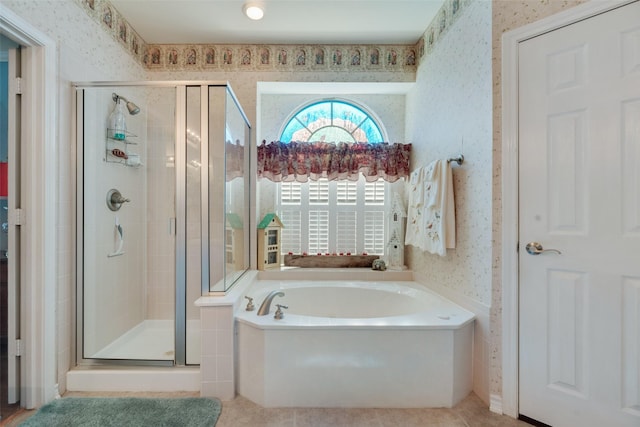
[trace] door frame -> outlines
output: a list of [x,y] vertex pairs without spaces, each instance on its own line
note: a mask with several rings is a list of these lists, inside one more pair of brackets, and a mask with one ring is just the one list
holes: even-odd
[[492,410],[517,418],[519,414],[518,380],[519,376],[518,331],[519,314],[518,241],[519,214],[518,209],[518,173],[518,66],[519,44],[524,41],[636,1],[638,0],[616,0],[598,1],[594,0],[505,33],[502,37],[502,169],[501,190],[502,204],[501,274],[502,292],[502,315],[501,319],[502,331],[502,400],[493,405],[492,398]]
[[23,253],[29,253],[29,257],[23,257],[21,269],[21,304],[20,337],[25,352],[21,357],[21,370],[20,405],[27,408],[34,408],[54,399],[57,394],[57,353],[56,349],[57,327],[56,316],[57,294],[57,258],[58,162],[57,119],[58,115],[57,88],[57,51],[55,41],[4,6],[0,5],[0,32],[25,48],[22,53],[24,66],[22,70],[23,96],[22,133],[21,145],[23,178],[21,184],[22,210],[22,237]]

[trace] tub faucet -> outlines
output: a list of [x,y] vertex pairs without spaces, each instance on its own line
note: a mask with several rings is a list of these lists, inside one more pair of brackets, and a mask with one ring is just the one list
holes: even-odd
[[274,290],[267,296],[261,305],[258,311],[257,316],[261,316],[269,314],[271,302],[277,296],[283,297],[285,295],[283,291]]

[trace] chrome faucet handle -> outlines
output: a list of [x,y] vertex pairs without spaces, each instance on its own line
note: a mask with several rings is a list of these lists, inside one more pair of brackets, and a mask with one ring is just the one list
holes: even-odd
[[256,308],[255,307],[253,303],[253,298],[246,296],[245,297],[248,301],[247,305],[245,309],[247,311],[252,311]]
[[282,305],[280,304],[276,304],[277,309],[274,315],[274,319],[276,319],[278,320],[283,318],[284,316],[284,312],[280,309],[285,308],[283,309],[288,309],[288,306]]

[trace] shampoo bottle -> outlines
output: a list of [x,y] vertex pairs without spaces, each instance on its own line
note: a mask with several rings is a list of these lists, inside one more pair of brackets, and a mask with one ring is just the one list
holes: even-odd
[[125,116],[122,103],[119,97],[114,108],[111,114],[109,120],[109,126],[112,131],[114,139],[120,140],[124,140],[126,136],[126,129]]

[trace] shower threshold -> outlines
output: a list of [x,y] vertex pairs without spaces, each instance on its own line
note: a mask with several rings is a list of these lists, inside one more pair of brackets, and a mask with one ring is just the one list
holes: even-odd
[[[197,362],[191,361],[189,366],[169,366],[165,367],[149,366],[127,366],[119,365],[79,366],[67,372],[67,391],[135,391],[154,392],[199,391],[201,382],[199,362],[200,352],[200,320],[187,320],[187,335],[188,353],[197,357]],[[173,360],[173,355],[168,356],[166,352],[172,352],[174,348],[174,322],[170,320],[145,320],[96,353],[93,358],[132,360]]]
[[[149,360],[170,361],[174,360],[175,354],[174,320],[144,320],[90,357],[92,359],[140,360]],[[187,333],[188,354],[199,357],[200,353],[199,342],[199,320],[189,320],[188,324]],[[200,362],[196,359],[195,364]]]

